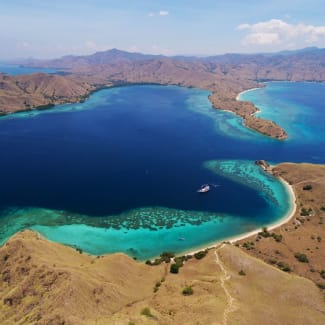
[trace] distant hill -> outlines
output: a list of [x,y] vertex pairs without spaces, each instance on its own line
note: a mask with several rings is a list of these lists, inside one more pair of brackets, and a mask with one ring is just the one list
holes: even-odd
[[161,58],[165,56],[159,55],[154,55],[138,53],[134,53],[123,51],[116,49],[111,49],[106,51],[97,52],[91,55],[85,55],[81,56],[71,55],[64,56],[60,58],[52,60],[40,60],[34,59],[21,62],[23,65],[30,66],[54,66],[62,68],[67,68],[76,66],[89,65],[104,65],[122,62],[144,61]]
[[131,53],[114,49],[83,56],[67,56],[53,60],[29,60],[21,63],[27,66],[47,68],[56,68],[69,73],[69,75],[51,79],[47,78],[48,83],[47,87],[31,87],[26,84],[45,85],[37,75],[30,75],[22,85],[21,78],[2,78],[0,85],[0,112],[12,112],[25,109],[32,109],[39,106],[70,102],[76,102],[84,100],[92,91],[106,87],[140,83],[147,84],[176,85],[187,87],[194,87],[211,91],[210,101],[215,108],[229,110],[243,118],[245,125],[259,132],[277,139],[284,139],[288,136],[285,131],[274,123],[252,116],[258,110],[250,103],[239,102],[235,99],[239,93],[250,88],[263,87],[262,81],[325,81],[325,49],[309,48],[300,50],[276,53],[256,54],[229,54],[206,57],[187,57],[183,56],[169,57],[158,55],[149,55],[138,53]]
[[301,59],[307,58],[320,59],[324,57],[325,53],[325,49],[314,47],[309,47],[297,50],[289,50],[272,53],[240,54],[242,53],[230,53],[219,55],[202,57],[190,56],[183,56],[181,55],[168,57],[163,55],[144,54],[113,49],[102,51],[89,55],[83,55],[79,56],[73,55],[69,55],[53,60],[44,60],[30,59],[18,62],[27,66],[35,66],[59,68],[70,68],[79,65],[104,65],[122,62],[144,61],[168,58],[174,60],[190,62],[216,63],[235,64],[254,62],[261,64],[267,64],[271,61],[277,61],[283,59],[284,56],[290,56]]

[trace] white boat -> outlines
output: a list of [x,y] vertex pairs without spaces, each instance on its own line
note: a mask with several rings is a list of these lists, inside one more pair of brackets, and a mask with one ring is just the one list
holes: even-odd
[[201,193],[205,193],[209,191],[210,191],[210,187],[209,184],[203,184],[197,192]]

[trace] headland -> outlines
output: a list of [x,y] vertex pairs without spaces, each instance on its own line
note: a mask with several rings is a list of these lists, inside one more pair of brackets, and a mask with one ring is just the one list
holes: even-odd
[[69,75],[50,75],[39,73],[23,76],[11,76],[0,74],[0,113],[5,114],[18,111],[35,109],[40,106],[84,101],[95,90],[107,87],[130,84],[149,84],[176,85],[186,87],[194,87],[211,91],[210,100],[214,108],[228,110],[243,118],[246,126],[270,137],[281,140],[287,138],[286,131],[271,121],[262,119],[253,115],[258,110],[253,104],[236,100],[240,92],[262,86],[261,81],[269,81],[273,80],[284,81],[325,81],[325,69],[322,63],[322,51],[316,48],[313,52],[293,54],[284,56],[280,54],[268,55],[240,55],[235,58],[231,55],[224,55],[205,58],[192,58],[170,57],[146,55],[115,50],[100,52],[90,56],[64,57],[60,59],[45,61],[33,60],[25,61],[24,65],[29,67],[58,68]]

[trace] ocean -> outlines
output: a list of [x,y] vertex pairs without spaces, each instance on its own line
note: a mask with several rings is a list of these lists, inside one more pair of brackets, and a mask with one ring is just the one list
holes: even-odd
[[[28,228],[36,230],[51,240],[66,244],[96,255],[117,252],[122,252],[142,260],[158,255],[163,251],[182,252],[199,247],[274,223],[290,210],[291,204],[286,188],[277,180],[265,173],[253,162],[258,159],[265,159],[273,163],[285,161],[325,163],[324,128],[325,113],[322,104],[325,85],[313,83],[267,83],[265,88],[242,93],[241,100],[252,100],[262,111],[260,115],[271,119],[288,129],[289,139],[285,141],[270,139],[244,127],[240,118],[231,113],[213,109],[208,99],[209,91],[171,86],[144,85],[106,89],[95,93],[84,103],[62,105],[50,110],[19,113],[0,118],[0,150],[4,153],[0,163],[2,172],[0,198],[0,242],[4,242],[17,231]],[[204,183],[211,184],[211,191],[205,194],[197,194],[197,189]],[[272,115],[274,102],[278,113]],[[306,133],[301,137],[301,127]],[[304,112],[309,117],[300,117]]]

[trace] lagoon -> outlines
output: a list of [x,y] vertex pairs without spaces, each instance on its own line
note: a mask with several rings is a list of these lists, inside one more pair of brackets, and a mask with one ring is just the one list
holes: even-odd
[[[170,86],[145,85],[106,89],[93,94],[85,103],[62,105],[50,110],[21,113],[0,118],[0,151],[6,153],[0,163],[1,170],[6,171],[2,174],[0,197],[0,241],[4,242],[12,234],[22,229],[29,228],[36,230],[51,240],[78,247],[92,254],[102,254],[120,251],[141,259],[153,257],[165,250],[180,252],[221,240],[276,222],[290,209],[289,197],[284,186],[254,165],[254,160],[265,159],[274,163],[284,161],[306,161],[324,163],[325,155],[321,138],[314,142],[301,140],[279,141],[270,139],[244,127],[240,119],[231,113],[214,110],[209,101],[207,91]],[[200,195],[196,191],[203,182],[216,185],[208,194]]]

